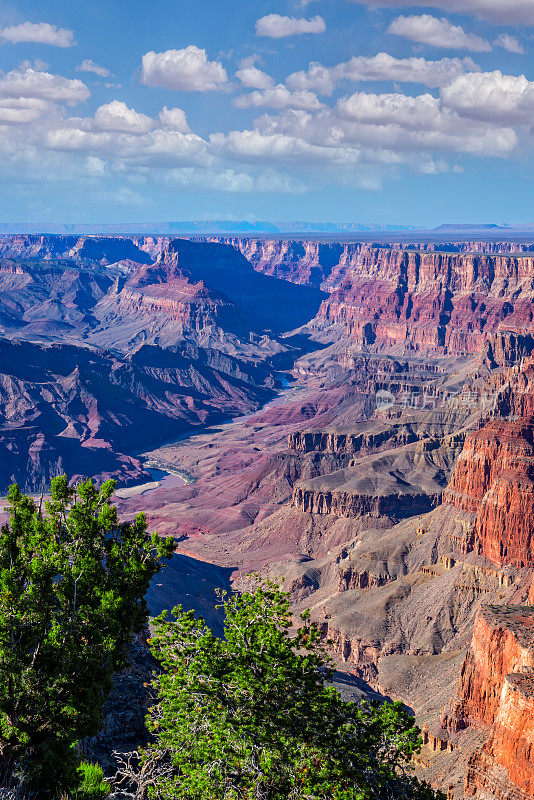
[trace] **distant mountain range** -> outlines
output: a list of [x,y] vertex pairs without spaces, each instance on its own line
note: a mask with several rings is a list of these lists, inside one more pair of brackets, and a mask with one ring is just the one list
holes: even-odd
[[140,223],[77,223],[73,224],[63,223],[30,222],[12,223],[0,223],[0,234],[25,233],[74,234],[161,234],[166,235],[235,234],[278,234],[305,233],[348,234],[360,232],[389,232],[418,230],[415,226],[319,222],[315,223],[303,222],[269,222],[263,221],[253,222],[245,220],[207,220],[205,221],[167,221]]
[[408,236],[413,233],[432,234],[440,236],[475,234],[479,236],[486,233],[491,237],[500,232],[507,236],[524,233],[534,232],[534,224],[513,225],[492,223],[488,224],[442,224],[433,229],[404,225],[385,225],[370,223],[307,222],[303,221],[277,222],[238,220],[207,220],[203,221],[168,221],[133,223],[69,223],[47,222],[0,222],[0,235],[19,234],[94,235],[155,235],[188,236],[246,235],[261,236],[307,236],[312,235],[333,237],[337,236],[344,237],[357,234],[367,237],[375,234],[382,236],[393,235]]

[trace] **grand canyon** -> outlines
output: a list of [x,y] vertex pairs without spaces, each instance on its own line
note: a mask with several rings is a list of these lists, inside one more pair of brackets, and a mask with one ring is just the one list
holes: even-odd
[[402,700],[422,729],[423,747],[414,764],[417,774],[455,799],[525,800],[534,797],[534,242],[448,238],[445,230],[433,241],[395,235],[375,238],[206,235],[69,235],[7,234],[0,236],[0,489],[4,495],[12,481],[39,497],[55,475],[117,479],[116,504],[123,519],[144,511],[151,530],[176,538],[176,555],[151,588],[148,601],[154,614],[179,602],[201,614],[218,630],[215,587],[238,587],[250,571],[284,579],[296,613],[309,607],[337,666],[336,683],[344,694]]

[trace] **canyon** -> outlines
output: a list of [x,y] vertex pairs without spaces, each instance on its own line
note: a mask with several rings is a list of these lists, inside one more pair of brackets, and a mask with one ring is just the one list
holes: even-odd
[[[330,241],[243,237],[95,236],[0,236],[0,437],[5,455],[0,470],[2,489],[16,479],[29,491],[40,491],[57,473],[117,478],[123,487],[141,484],[139,492],[119,492],[115,501],[123,518],[144,511],[152,530],[177,538],[177,554],[149,598],[153,612],[182,601],[216,624],[214,586],[236,586],[252,569],[284,580],[297,612],[309,607],[337,667],[342,691],[403,700],[423,730],[423,747],[414,765],[418,775],[456,798],[526,800],[534,794],[534,256],[526,244],[446,241],[439,244],[426,242]],[[152,467],[162,472],[149,484]]]

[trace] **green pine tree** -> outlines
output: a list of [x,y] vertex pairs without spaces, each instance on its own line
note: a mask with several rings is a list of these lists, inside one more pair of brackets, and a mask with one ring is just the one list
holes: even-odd
[[78,740],[97,733],[102,720],[103,705],[109,693],[113,673],[125,665],[132,634],[147,622],[145,595],[151,579],[174,549],[172,541],[148,535],[145,518],[139,514],[133,522],[119,522],[115,507],[110,502],[116,482],[108,481],[98,490],[90,480],[79,483],[75,490],[64,476],[52,480],[51,497],[44,512],[14,484],[8,493],[10,520],[0,531],[0,774],[9,781],[15,773],[22,776],[23,783],[40,797],[53,797],[76,785],[78,760],[75,745]]
[[293,632],[289,596],[275,583],[266,581],[243,593],[224,598],[225,624],[224,639],[216,638],[203,622],[177,606],[172,620],[164,613],[157,620],[150,647],[164,669],[154,683],[159,698],[148,719],[155,740],[144,753],[138,786],[161,800],[316,800],[366,800],[382,798],[436,799],[436,793],[410,775],[410,761],[421,745],[419,731],[400,703],[345,702],[329,683],[334,673],[321,643],[320,633],[307,612],[301,615],[302,627]]

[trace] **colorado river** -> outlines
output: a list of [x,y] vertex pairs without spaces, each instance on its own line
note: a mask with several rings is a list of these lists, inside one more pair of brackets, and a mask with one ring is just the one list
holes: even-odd
[[157,488],[163,485],[168,488],[175,488],[184,484],[188,481],[179,474],[158,469],[145,467],[145,471],[149,473],[153,480],[120,489],[115,492],[115,496],[121,499],[128,499],[132,497],[142,495],[147,492]]
[[[154,463],[147,459],[144,465],[145,471],[149,473],[152,480],[119,489],[115,492],[115,496],[121,499],[128,499],[135,496],[140,496],[161,486],[171,489],[194,481],[191,476],[177,469],[164,469],[165,464],[158,462]],[[270,407],[286,402],[286,390],[296,388],[294,380],[290,373],[279,374],[278,378],[283,390],[266,402],[263,406],[248,414],[230,418],[217,425],[224,425],[231,424],[239,420],[243,420],[256,414]],[[166,447],[185,441],[195,435],[203,434],[214,425],[210,425],[192,429],[161,446]]]

